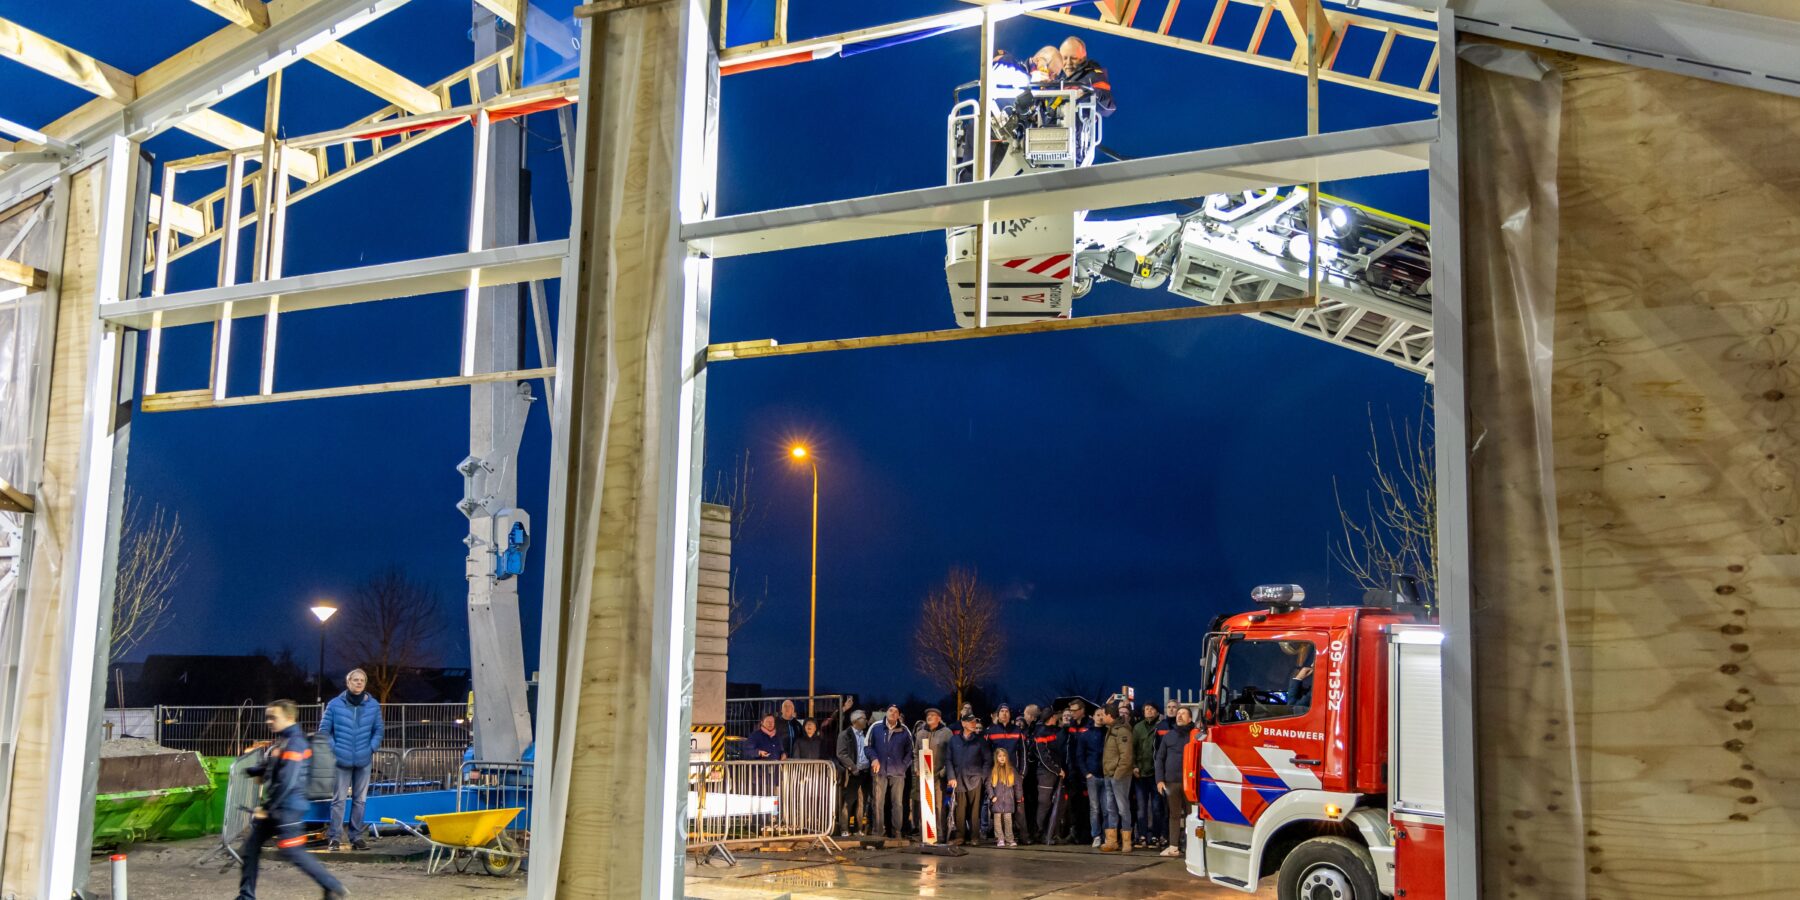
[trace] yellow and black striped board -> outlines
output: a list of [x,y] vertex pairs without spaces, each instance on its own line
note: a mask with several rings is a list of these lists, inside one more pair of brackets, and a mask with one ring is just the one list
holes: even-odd
[[690,746],[690,761],[698,762],[703,761],[719,762],[724,760],[726,742],[724,725],[691,725]]

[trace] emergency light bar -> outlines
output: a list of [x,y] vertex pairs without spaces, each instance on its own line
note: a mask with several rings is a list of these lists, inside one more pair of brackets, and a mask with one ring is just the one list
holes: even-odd
[[1253,589],[1250,596],[1255,603],[1268,605],[1272,614],[1279,614],[1294,611],[1302,605],[1305,595],[1304,589],[1296,584],[1280,584],[1278,585],[1262,585]]

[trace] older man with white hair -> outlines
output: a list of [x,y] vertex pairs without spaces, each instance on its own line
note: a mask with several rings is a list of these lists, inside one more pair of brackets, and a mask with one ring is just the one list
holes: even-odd
[[1109,78],[1105,69],[1088,56],[1086,43],[1080,37],[1070,36],[1063,41],[1059,49],[1063,67],[1061,80],[1064,87],[1084,88],[1094,96],[1098,113],[1103,117],[1111,116],[1116,107]]
[[335,850],[348,846],[357,850],[368,849],[363,834],[365,827],[364,815],[374,752],[380,748],[384,730],[380,703],[366,691],[368,676],[359,667],[346,674],[346,690],[327,703],[317,734],[329,737],[334,758],[336,781],[330,812],[331,818],[328,831],[328,849]]

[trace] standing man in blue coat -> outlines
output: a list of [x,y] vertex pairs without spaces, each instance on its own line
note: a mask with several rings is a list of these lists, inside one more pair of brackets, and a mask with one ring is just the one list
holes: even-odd
[[904,825],[904,798],[908,773],[911,768],[914,749],[913,734],[905,727],[900,707],[890,704],[883,721],[871,727],[869,734],[869,745],[873,758],[870,765],[875,776],[874,805],[875,836],[901,838]]
[[318,733],[329,736],[335,760],[335,788],[330,810],[328,850],[339,850],[345,845],[346,799],[350,799],[348,845],[355,850],[367,850],[363,834],[365,826],[364,816],[373,754],[380,747],[384,730],[380,705],[366,690],[368,676],[358,667],[346,675],[346,690],[330,701],[324,711]]

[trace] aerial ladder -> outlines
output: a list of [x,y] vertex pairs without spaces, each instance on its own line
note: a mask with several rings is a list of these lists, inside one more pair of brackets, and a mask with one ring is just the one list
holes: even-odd
[[[1163,288],[1197,303],[1221,305],[1306,296],[1312,249],[1306,226],[1307,189],[1296,186],[1200,197],[1184,212],[1119,219],[1090,218],[1085,212],[989,222],[988,317],[993,324],[1071,317],[1073,304],[1103,280],[1145,289]],[[1319,236],[1319,297],[1316,306],[1296,310],[1256,312],[1255,319],[1385,360],[1430,378],[1433,359],[1429,235],[1427,225],[1375,209],[1321,195],[1324,208]],[[991,143],[989,179],[1093,164],[1101,151],[1101,123],[1092,98],[1079,90],[1046,90],[996,83],[987,111],[974,99],[959,99],[948,116],[946,178],[952,184],[969,181],[974,175],[973,139],[984,131]],[[946,274],[956,320],[961,327],[975,327],[977,283],[975,225],[947,231]]]

